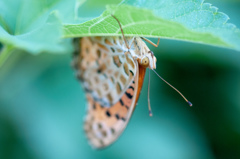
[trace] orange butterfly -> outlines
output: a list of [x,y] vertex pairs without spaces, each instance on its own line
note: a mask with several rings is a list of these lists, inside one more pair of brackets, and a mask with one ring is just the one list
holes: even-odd
[[[75,41],[76,47],[76,52],[72,63],[77,71],[77,77],[81,82],[86,94],[88,103],[87,110],[87,115],[85,120],[84,129],[91,145],[96,148],[103,148],[114,142],[121,134],[127,125],[134,110],[140,94],[145,75],[146,67],[152,70],[156,69],[156,58],[151,50],[147,46],[143,40],[148,42],[157,47],[159,43],[159,39],[157,45],[153,43],[149,40],[142,37],[125,37],[120,23],[116,17],[112,15],[115,18],[119,25],[122,33],[122,37],[84,37]],[[180,94],[189,104],[191,107],[191,103],[177,90],[158,75],[163,80]],[[149,102],[149,115],[152,116],[150,101]]]

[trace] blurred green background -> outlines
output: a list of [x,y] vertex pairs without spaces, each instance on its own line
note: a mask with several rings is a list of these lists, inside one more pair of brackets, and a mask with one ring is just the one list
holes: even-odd
[[[152,158],[175,159],[187,159],[240,158],[240,53],[232,50],[203,45],[162,39],[158,48],[151,47],[157,58],[157,72],[177,88],[193,103],[193,107],[189,107],[176,92],[166,85],[151,71],[151,103],[154,116],[148,117],[147,98],[147,78],[146,78],[139,101],[129,125],[117,142],[103,150],[94,150],[88,144],[83,131],[83,120],[86,102],[83,90],[74,76],[74,71],[70,68],[71,54],[56,55],[52,54],[41,54],[36,56],[20,51],[14,52],[0,73],[0,159],[74,159],[81,158],[86,159],[97,158],[112,159]],[[214,1],[209,2],[231,17],[230,22],[236,24],[239,28],[240,1]]]

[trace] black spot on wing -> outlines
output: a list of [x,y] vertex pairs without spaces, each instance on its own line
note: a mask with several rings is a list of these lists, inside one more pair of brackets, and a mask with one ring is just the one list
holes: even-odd
[[122,106],[124,106],[124,104],[121,98],[119,101]]
[[114,52],[116,51],[111,47],[111,51]]
[[113,128],[111,128],[111,133],[114,134],[115,133],[115,129]]
[[98,73],[100,74],[102,71],[101,69],[98,69],[97,72]]
[[118,121],[120,118],[118,114],[115,115],[115,116]]
[[102,124],[98,123],[98,129],[102,129]]
[[109,117],[111,117],[111,115],[109,111],[106,111],[106,115]]
[[103,137],[107,137],[107,132],[105,131],[101,131]]
[[134,92],[134,87],[132,86],[130,86],[129,89],[132,89]]
[[126,121],[126,119],[124,117],[120,118],[124,121]]
[[129,93],[127,92],[125,92],[126,96],[130,99],[132,99],[133,96]]
[[130,70],[130,72],[132,75],[133,77],[134,75],[134,74],[132,70]]

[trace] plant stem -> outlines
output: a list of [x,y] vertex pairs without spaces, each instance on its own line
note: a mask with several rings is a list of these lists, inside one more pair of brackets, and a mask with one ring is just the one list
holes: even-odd
[[15,47],[8,45],[4,46],[5,47],[1,50],[3,51],[0,51],[0,71],[1,69],[6,61],[7,61],[8,57],[10,56],[13,51],[13,48]]

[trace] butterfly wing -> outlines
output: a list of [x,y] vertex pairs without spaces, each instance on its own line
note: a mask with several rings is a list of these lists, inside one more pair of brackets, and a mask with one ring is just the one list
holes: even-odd
[[140,67],[139,71],[137,71],[135,78],[131,84],[117,103],[109,108],[101,106],[98,102],[94,101],[90,95],[87,95],[88,102],[88,106],[87,115],[85,119],[84,128],[90,143],[93,147],[98,148],[103,148],[113,143],[121,134],[126,127],[131,117],[136,105],[141,90],[146,69]]
[[137,69],[136,64],[133,59],[130,55],[122,55],[114,56],[114,54],[124,54],[123,45],[123,40],[117,40],[113,37],[85,37],[76,43],[77,47],[80,45],[80,51],[78,48],[77,51],[78,51],[74,59],[74,65],[77,71],[80,80],[84,89],[94,100],[99,102],[103,107],[109,107],[117,103],[121,97],[133,80]]
[[[116,56],[110,56],[103,50],[106,46],[96,47],[101,51],[96,51],[95,54],[92,50],[96,45],[100,46],[98,42],[103,40],[95,38],[95,39],[86,38],[80,42],[81,48],[81,54],[78,56],[79,50],[77,50],[77,54],[74,60],[74,65],[77,70],[81,70],[78,73],[78,77],[83,84],[85,89],[88,103],[87,110],[87,115],[85,119],[84,128],[90,143],[93,147],[98,148],[103,148],[109,145],[115,141],[120,135],[123,131],[127,125],[134,110],[137,100],[139,96],[143,81],[146,69],[138,66],[138,62],[133,59],[130,55],[120,57]],[[115,98],[111,101],[104,102],[103,98],[100,98],[93,93],[100,88],[99,92],[106,89],[102,88],[104,81],[109,82],[111,86],[111,90],[109,92]],[[96,81],[92,80],[97,76],[100,76],[97,86],[93,86]],[[117,52],[121,52],[121,50],[115,46],[115,51],[109,52],[112,54],[118,50]],[[102,68],[104,64],[109,64],[101,71],[97,71]],[[85,46],[86,42],[93,46],[92,48]],[[125,82],[121,78],[122,73],[126,79]],[[113,40],[109,39],[107,40],[111,42]],[[117,72],[118,76],[114,76]],[[105,104],[109,104],[109,106],[103,105]],[[128,65],[127,69],[125,65]],[[78,41],[76,44],[79,45]],[[99,48],[104,48],[102,50]],[[108,72],[113,69],[113,71]],[[121,86],[119,89],[119,85]]]
[[109,145],[117,139],[118,137],[122,132],[126,126],[128,122],[133,111],[136,98],[136,92],[138,91],[134,91],[135,86],[136,88],[137,83],[135,82],[130,85],[130,86],[125,93],[120,99],[117,103],[109,108],[105,107],[102,107],[99,103],[94,101],[91,97],[92,96],[87,96],[88,100],[88,110],[86,119],[84,125],[84,129],[86,133],[91,145],[94,147],[99,148],[103,148]]

